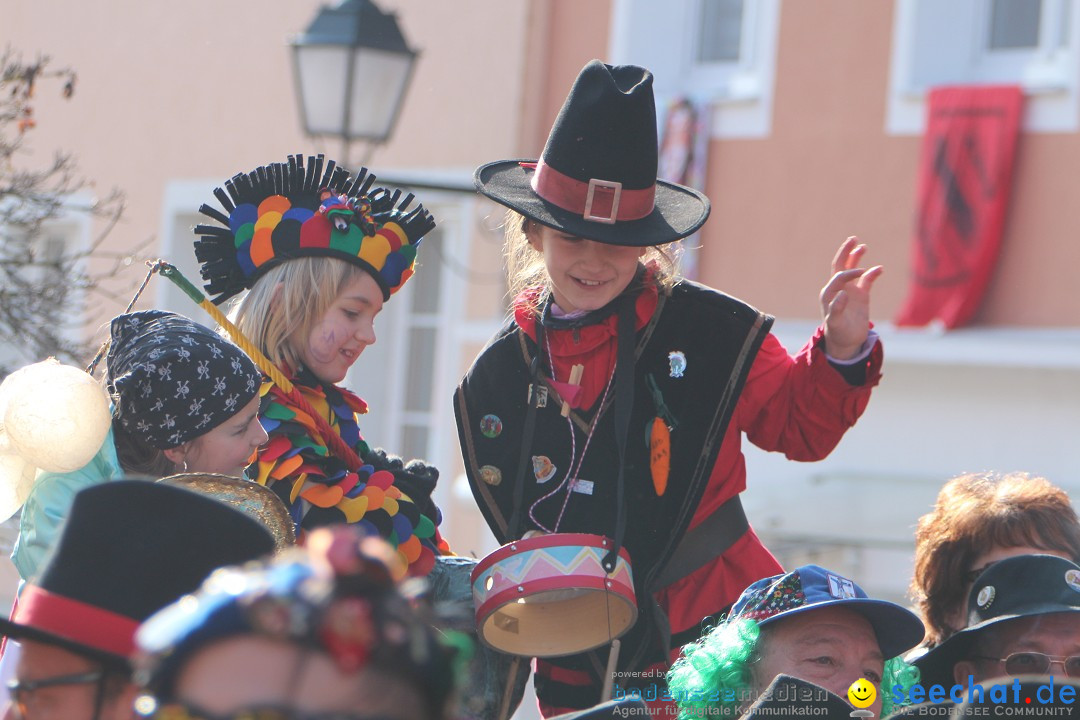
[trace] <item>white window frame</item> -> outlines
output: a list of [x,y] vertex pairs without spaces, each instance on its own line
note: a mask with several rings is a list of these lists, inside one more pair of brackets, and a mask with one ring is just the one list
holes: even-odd
[[[1080,9],[1073,0],[1043,0],[1043,14],[1040,20],[1040,47],[1032,50],[986,50],[991,4],[985,0],[897,0],[894,6],[893,41],[886,118],[886,132],[893,135],[918,135],[924,131],[926,108],[925,101],[930,85],[1020,84],[1026,92],[1022,128],[1029,132],[1075,132],[1080,128]],[[918,78],[920,64],[933,68],[937,82]],[[1067,43],[1059,48],[1054,46],[1058,37],[1066,37]],[[1067,26],[1061,26],[1067,16]]]
[[[86,192],[78,192],[64,198],[56,216],[42,223],[36,242],[36,252],[43,253],[49,240],[58,240],[63,246],[63,253],[76,253],[89,251],[93,239],[93,216],[85,209],[92,206],[97,198]],[[73,343],[83,343],[92,339],[92,329],[85,325],[93,317],[92,308],[82,306],[87,300],[87,290],[80,288],[71,288],[67,302],[71,308],[82,308],[80,316],[65,319],[59,336]],[[24,352],[25,348],[9,347],[0,349],[0,353],[11,366],[40,361],[46,358],[32,356]],[[76,263],[75,270],[81,272],[86,271],[89,258],[84,257]],[[46,272],[45,268],[39,266],[27,268],[23,272],[40,274]]]
[[[167,183],[163,200],[158,237],[161,237],[160,256],[163,260],[177,266],[181,273],[199,289],[203,291],[203,283],[194,254],[194,225],[203,223],[214,225],[215,221],[198,213],[199,206],[206,204],[223,211],[212,190],[222,184],[220,180],[175,180]],[[211,328],[216,328],[216,324],[210,316],[183,293],[175,284],[163,277],[159,277],[152,280],[145,299],[138,304],[135,309],[146,309],[146,299],[153,297],[153,308],[179,313]],[[222,305],[223,312],[228,309]]]
[[696,61],[701,0],[670,0],[661,3],[654,0],[614,0],[609,42],[611,63],[642,65],[653,72],[657,106],[662,109],[675,97],[688,97],[711,105],[711,138],[758,138],[768,136],[771,131],[780,4],[779,0],[746,0],[743,12],[739,62],[700,63]]
[[[356,367],[356,380],[350,375],[345,384],[371,403],[368,419],[361,421],[361,431],[367,439],[393,453],[402,453],[405,426],[426,426],[429,431],[426,457],[422,458],[444,473],[436,488],[433,500],[441,507],[448,507],[453,485],[452,469],[459,460],[452,397],[465,369],[459,365],[463,344],[475,340],[462,323],[468,280],[452,269],[442,268],[437,313],[412,314],[413,282],[422,281],[425,250],[423,243],[418,253],[419,274],[416,281],[409,282],[386,304],[376,323],[377,343],[366,350]],[[452,262],[468,256],[469,240],[475,215],[476,194],[472,190],[472,171],[398,171],[387,169],[379,173],[380,180],[406,190],[414,188],[416,196],[433,215],[439,226],[439,254]],[[432,395],[428,411],[409,411],[404,408],[409,329],[422,327],[437,330],[433,361]],[[469,192],[415,187],[424,184],[440,185],[456,188],[468,188]],[[447,516],[440,527],[444,535],[449,534],[454,518]],[[371,368],[382,368],[383,372],[373,381]],[[485,332],[484,341],[493,333]]]

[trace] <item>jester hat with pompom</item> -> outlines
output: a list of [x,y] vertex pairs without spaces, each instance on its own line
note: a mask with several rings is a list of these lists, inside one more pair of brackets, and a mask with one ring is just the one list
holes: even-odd
[[290,155],[286,162],[261,166],[247,173],[238,174],[213,191],[225,212],[204,204],[199,211],[222,225],[197,225],[195,251],[207,291],[216,305],[249,288],[266,272],[287,260],[310,256],[336,257],[356,265],[370,273],[381,288],[384,302],[412,276],[418,247],[424,235],[435,227],[434,219],[422,205],[407,210],[415,196],[382,188],[371,189],[376,177],[362,167],[354,178],[347,170],[321,155],[308,157],[306,168],[302,155]]

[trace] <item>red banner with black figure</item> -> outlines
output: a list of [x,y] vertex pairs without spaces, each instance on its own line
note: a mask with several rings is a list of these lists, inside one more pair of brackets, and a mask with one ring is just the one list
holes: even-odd
[[950,329],[968,324],[977,310],[993,272],[998,257],[1010,190],[1022,105],[1022,91],[1018,86],[942,87],[929,93],[928,118],[922,147],[918,192],[917,225],[913,242],[913,270],[908,295],[896,318],[896,325],[920,326],[937,321]]

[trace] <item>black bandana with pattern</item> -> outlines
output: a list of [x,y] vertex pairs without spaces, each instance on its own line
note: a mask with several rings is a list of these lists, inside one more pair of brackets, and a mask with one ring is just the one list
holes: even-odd
[[156,310],[119,315],[111,322],[111,343],[107,358],[109,389],[116,399],[114,413],[127,431],[158,450],[176,447],[213,429],[240,411],[259,391],[261,376],[253,361],[237,346],[203,326],[182,315]]

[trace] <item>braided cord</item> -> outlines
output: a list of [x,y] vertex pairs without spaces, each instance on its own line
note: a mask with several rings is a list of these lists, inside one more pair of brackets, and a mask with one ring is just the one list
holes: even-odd
[[349,468],[354,471],[365,464],[353,449],[349,447],[327,420],[310,405],[295,386],[273,362],[268,358],[212,303],[193,285],[182,274],[175,266],[159,260],[152,268],[174,283],[213,318],[229,334],[231,338],[286,395],[301,410],[309,415],[316,424],[326,440],[328,448],[340,459],[346,462]]

